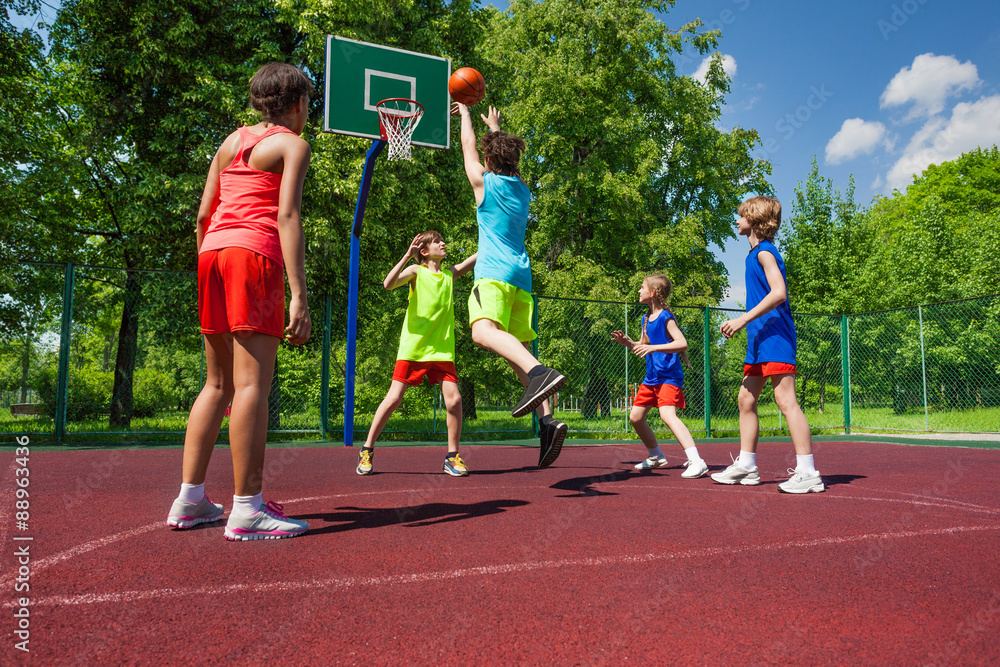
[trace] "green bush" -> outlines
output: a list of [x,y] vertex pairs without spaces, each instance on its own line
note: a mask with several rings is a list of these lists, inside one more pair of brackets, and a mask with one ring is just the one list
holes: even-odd
[[142,368],[135,371],[133,382],[133,417],[152,417],[158,412],[172,407],[176,401],[176,386],[172,377],[166,373],[152,368]]
[[[67,410],[67,421],[75,421],[93,417],[107,413],[113,384],[113,374],[88,367],[80,369],[71,369],[69,379],[69,396]],[[46,407],[46,414],[50,417],[54,417],[56,408],[57,376],[57,368],[50,367],[42,370],[39,383],[39,391],[42,401]]]

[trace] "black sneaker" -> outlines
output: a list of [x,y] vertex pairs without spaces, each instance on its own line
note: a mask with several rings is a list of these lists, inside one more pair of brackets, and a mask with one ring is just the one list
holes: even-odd
[[542,427],[540,431],[540,453],[538,467],[545,468],[552,464],[558,457],[568,430],[566,424],[553,418],[549,421],[547,425]]
[[529,383],[522,396],[512,411],[512,417],[521,417],[528,414],[540,405],[543,401],[561,388],[566,382],[565,376],[551,368],[543,367],[545,372],[529,378]]

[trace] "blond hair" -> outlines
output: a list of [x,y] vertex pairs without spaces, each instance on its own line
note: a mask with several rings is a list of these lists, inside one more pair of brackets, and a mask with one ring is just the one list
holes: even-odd
[[429,230],[418,235],[416,241],[419,245],[418,251],[416,255],[417,262],[421,265],[426,265],[429,260],[421,251],[427,249],[430,243],[442,241],[444,240],[442,235],[437,230]]
[[758,239],[771,241],[776,234],[781,224],[781,204],[776,198],[767,196],[756,196],[745,201],[739,206],[738,213],[747,220]]
[[[672,283],[668,277],[662,274],[653,274],[648,276],[643,280],[647,287],[652,293],[654,300],[660,308],[664,310],[676,320],[676,316],[667,308],[667,303],[672,292]],[[690,367],[691,365],[686,350],[679,353],[683,363]],[[648,337],[646,334],[646,325],[648,321],[648,314],[652,312],[652,307],[650,305],[646,320],[644,319],[642,335],[648,342]]]

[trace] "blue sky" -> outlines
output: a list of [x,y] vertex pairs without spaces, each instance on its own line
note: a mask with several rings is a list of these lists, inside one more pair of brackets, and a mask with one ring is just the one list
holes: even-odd
[[[928,164],[952,159],[972,148],[1000,143],[1000,8],[984,0],[841,0],[837,2],[811,2],[800,0],[682,0],[662,19],[673,30],[696,18],[723,32],[719,47],[733,82],[720,123],[723,128],[738,126],[757,129],[764,143],[756,155],[772,160],[772,183],[789,216],[795,186],[807,177],[813,155],[817,156],[821,172],[843,192],[852,173],[856,182],[856,200],[863,204],[906,184]],[[743,263],[747,249],[745,239],[737,239],[716,250],[728,268],[731,288],[723,304],[733,306],[744,302]],[[692,52],[677,60],[680,74],[696,75],[704,63],[701,56]],[[506,1],[488,3],[505,9]]]
[[[1000,14],[995,3],[975,0],[909,0],[905,1],[845,0],[836,3],[753,0],[680,0],[664,20],[672,29],[697,17],[708,26],[723,30],[718,51],[725,55],[733,83],[721,121],[723,127],[743,126],[757,129],[765,145],[756,152],[773,163],[772,185],[790,215],[794,187],[807,177],[813,155],[817,157],[821,173],[843,192],[852,173],[856,182],[856,201],[867,205],[874,196],[904,187],[929,164],[951,159],[978,146],[1000,144]],[[732,305],[744,301],[743,262],[748,248],[744,239],[727,243],[721,255],[729,270],[731,289],[725,304]],[[695,74],[703,62],[695,54],[681,62],[680,74]]]

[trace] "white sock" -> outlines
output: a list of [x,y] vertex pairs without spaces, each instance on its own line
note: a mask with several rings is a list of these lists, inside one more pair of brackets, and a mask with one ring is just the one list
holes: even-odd
[[190,484],[182,483],[180,492],[178,499],[191,504],[199,504],[205,497],[204,483],[200,484]]
[[749,452],[741,450],[738,458],[736,462],[738,466],[744,470],[749,471],[756,467],[756,452]]
[[660,447],[658,446],[652,449],[648,449],[648,456],[651,457],[661,458],[665,456],[664,455]]
[[811,453],[810,455],[796,455],[796,472],[803,472],[811,474],[815,474],[817,472],[814,465],[814,457]]
[[252,516],[258,512],[262,505],[262,493],[250,496],[233,496],[234,502],[231,514],[246,517]]
[[683,449],[689,461],[697,461],[701,460],[700,455],[696,446]]

